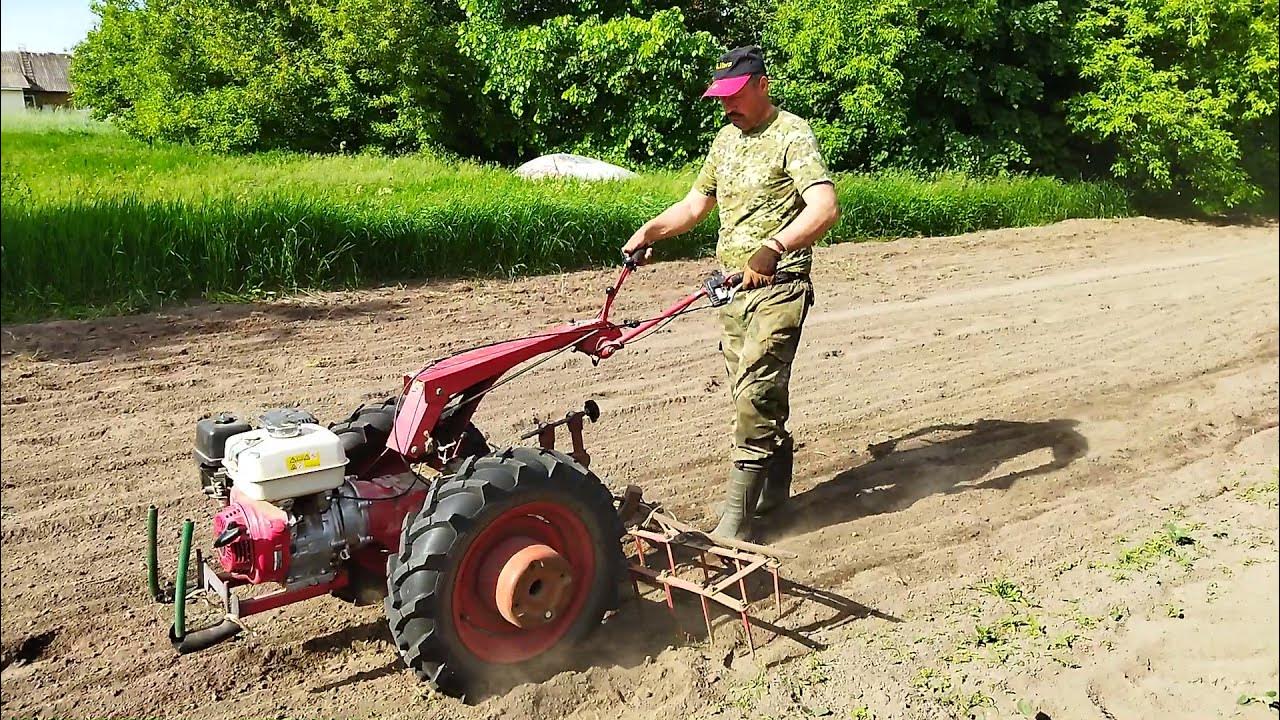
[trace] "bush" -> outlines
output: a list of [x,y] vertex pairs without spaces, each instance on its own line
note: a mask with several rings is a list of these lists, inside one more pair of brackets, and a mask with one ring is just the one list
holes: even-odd
[[505,125],[474,82],[478,71],[456,50],[456,26],[462,12],[450,3],[409,0],[310,0],[306,2],[215,0],[101,0],[94,6],[102,21],[76,49],[71,69],[78,102],[92,108],[96,119],[111,119],[132,135],[150,141],[187,141],[218,152],[283,148],[327,152],[355,150],[372,144],[388,151],[430,147],[482,155],[501,147]]
[[715,105],[693,102],[706,86],[708,69],[719,54],[712,35],[688,30],[680,9],[659,10],[647,20],[628,15],[613,18],[560,16],[549,18],[536,25],[508,25],[501,11],[512,7],[495,1],[492,8],[480,8],[476,2],[462,33],[462,49],[489,71],[483,89],[505,100],[523,130],[522,139],[531,154],[553,149],[582,153],[621,163],[679,165],[698,157],[717,127]]

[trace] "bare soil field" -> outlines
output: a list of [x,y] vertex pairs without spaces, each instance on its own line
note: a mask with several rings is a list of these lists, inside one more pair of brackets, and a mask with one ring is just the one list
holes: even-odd
[[[195,420],[204,412],[297,405],[330,422],[396,388],[403,374],[452,351],[595,313],[614,270],[512,281],[474,281],[304,296],[269,304],[195,306],[152,315],[3,327],[1,442],[3,452],[0,713],[3,717],[382,718],[847,718],[1044,717],[1062,719],[1271,718],[1278,681],[1277,444],[1280,271],[1276,228],[1135,220],[1063,222],[1049,227],[832,247],[817,253],[816,294],[792,381],[797,483],[789,511],[764,526],[764,539],[801,557],[784,565],[783,635],[758,630],[753,661],[736,617],[722,614],[706,639],[696,599],[686,596],[672,619],[655,591],[625,603],[566,670],[462,701],[428,693],[401,664],[377,607],[354,608],[331,596],[249,618],[250,633],[204,653],[177,658],[165,638],[168,608],[151,605],[143,583],[144,516],[149,503],[161,506],[162,564],[171,573],[181,518],[197,519],[197,537],[207,542],[212,506],[200,494],[190,455]],[[477,422],[497,445],[511,443],[538,417],[558,416],[593,397],[604,415],[586,430],[594,468],[615,490],[634,482],[683,520],[709,527],[725,474],[730,420],[712,312],[691,314],[597,367],[580,356],[561,355],[487,398]],[[682,296],[713,266],[702,260],[645,267],[623,290],[616,311],[641,318]]]

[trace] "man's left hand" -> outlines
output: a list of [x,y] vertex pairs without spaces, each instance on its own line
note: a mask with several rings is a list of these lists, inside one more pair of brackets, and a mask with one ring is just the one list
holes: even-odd
[[761,246],[749,259],[743,270],[742,280],[738,288],[746,290],[772,284],[781,255],[775,250],[767,246]]

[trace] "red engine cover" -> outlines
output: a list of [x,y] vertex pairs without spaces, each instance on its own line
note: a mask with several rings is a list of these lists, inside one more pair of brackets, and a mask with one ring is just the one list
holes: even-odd
[[286,512],[269,503],[250,499],[233,488],[227,505],[214,516],[213,531],[216,538],[234,524],[244,528],[239,537],[218,551],[220,564],[231,575],[254,584],[285,581],[289,567],[291,535]]

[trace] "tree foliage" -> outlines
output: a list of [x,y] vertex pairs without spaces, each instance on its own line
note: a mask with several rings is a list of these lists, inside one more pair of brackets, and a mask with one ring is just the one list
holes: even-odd
[[101,23],[77,50],[72,68],[80,99],[140,138],[187,141],[227,151],[285,148],[319,151],[426,149],[507,162],[551,151],[577,151],[632,165],[681,165],[699,159],[722,116],[717,105],[699,98],[716,55],[730,47],[755,41],[765,46],[779,104],[810,119],[835,169],[959,170],[979,174],[1034,172],[1069,178],[1117,177],[1142,192],[1190,200],[1206,210],[1220,210],[1276,196],[1277,177],[1277,0],[549,0],[96,0]]
[[690,31],[679,8],[661,9],[646,19],[628,15],[611,18],[593,16],[583,19],[561,14],[534,25],[509,24],[506,16],[521,5],[494,1],[491,8],[471,1],[461,38],[462,50],[488,69],[484,90],[508,102],[510,112],[525,129],[525,139],[530,148],[555,148],[591,154],[618,161],[679,163],[688,161],[715,127],[711,106],[695,103],[706,82],[706,70],[719,54],[714,38],[707,33]]
[[1072,28],[1078,47],[1079,72],[1088,89],[1070,100],[1070,123],[1087,136],[1114,148],[1113,174],[1151,192],[1170,191],[1189,198],[1208,211],[1216,211],[1254,201],[1277,186],[1277,0],[1091,0]]
[[398,0],[147,0],[99,0],[94,6],[102,21],[76,50],[72,68],[78,96],[100,117],[111,117],[132,134],[151,140],[184,140],[221,151],[284,147],[315,151],[334,151],[372,145],[395,151],[423,146],[480,152],[500,143],[501,118],[490,112],[491,103],[473,81],[479,71],[456,49],[454,28],[462,12],[448,4]]

